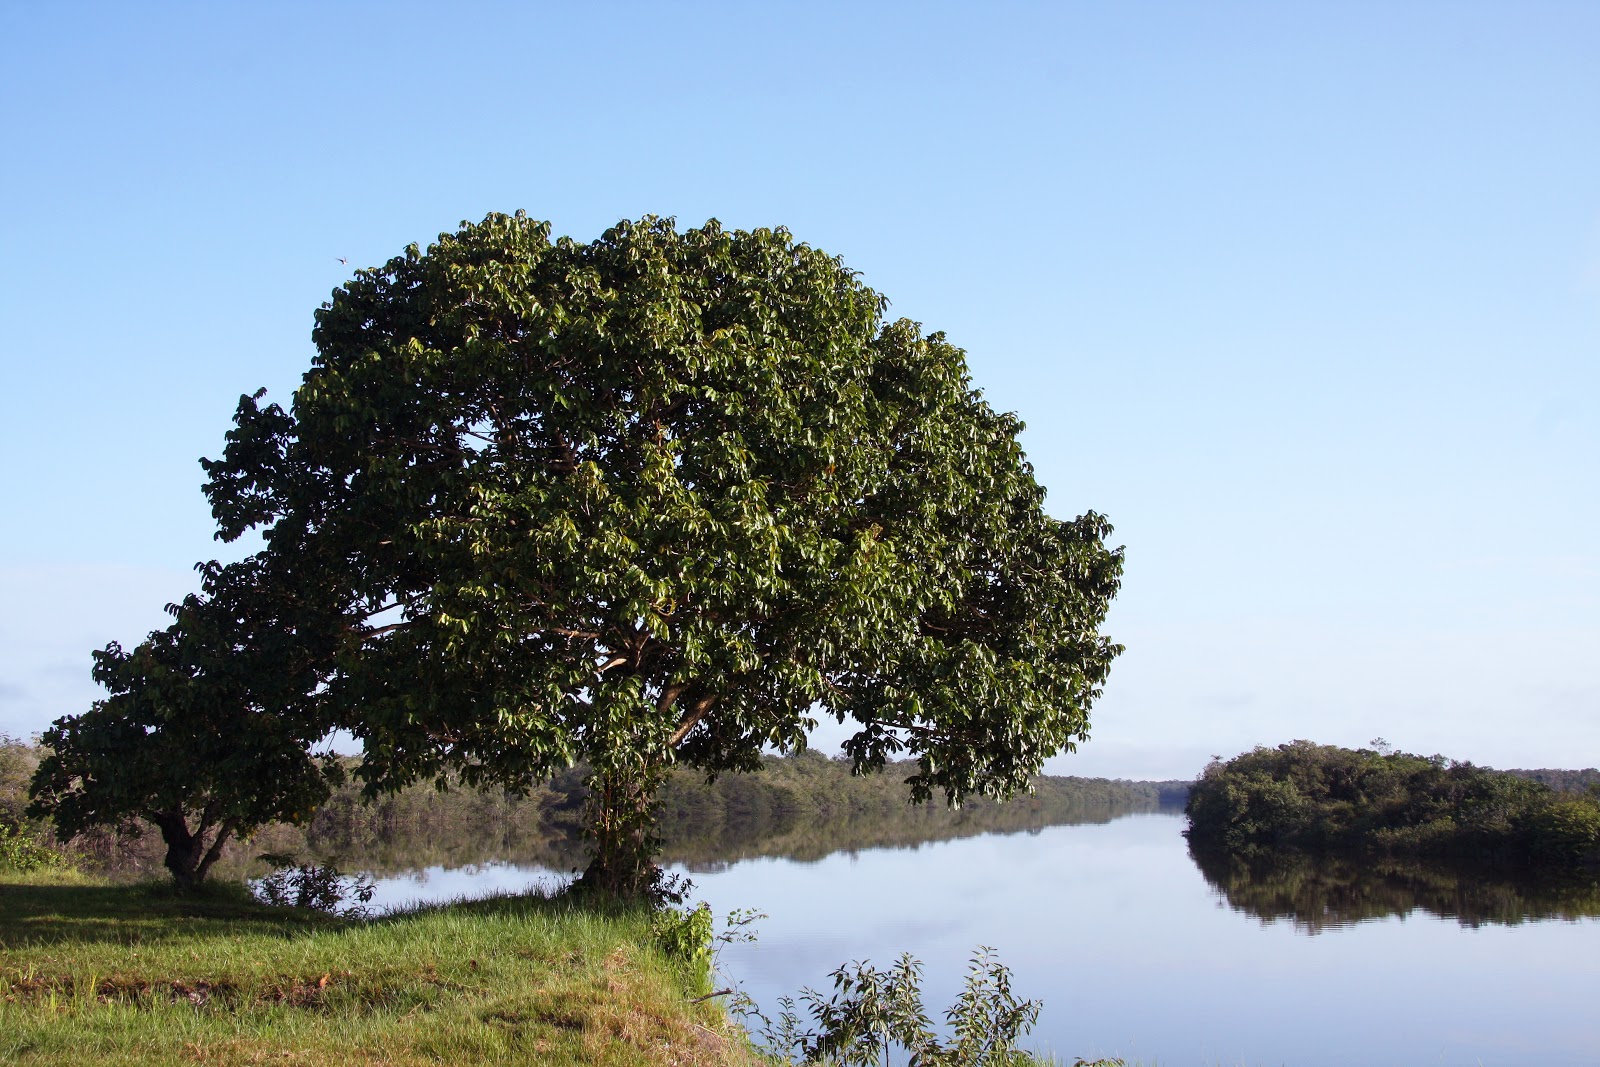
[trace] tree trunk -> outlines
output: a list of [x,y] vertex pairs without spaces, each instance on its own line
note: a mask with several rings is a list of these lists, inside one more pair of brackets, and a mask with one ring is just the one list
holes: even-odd
[[209,827],[207,821],[202,818],[200,827],[194,831],[190,830],[187,817],[180,808],[154,814],[150,818],[159,828],[167,848],[164,863],[180,889],[190,889],[202,884],[211,867],[220,856],[224,845],[231,834],[232,824],[225,821],[218,830],[214,839],[208,843],[206,838]]
[[660,841],[652,834],[654,790],[660,779],[659,773],[646,775],[646,781],[638,777],[594,772],[590,775],[585,831],[590,840],[592,850],[590,863],[577,884],[582,888],[625,900],[644,900],[650,897],[657,881],[657,868],[652,860]]

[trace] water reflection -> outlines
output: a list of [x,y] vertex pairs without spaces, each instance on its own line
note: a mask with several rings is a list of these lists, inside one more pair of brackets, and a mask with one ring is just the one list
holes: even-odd
[[[707,839],[679,838],[672,854],[696,864],[696,894],[722,916],[735,907],[766,911],[757,943],[728,946],[721,959],[726,975],[769,1010],[804,986],[826,989],[828,971],[852,958],[887,964],[907,950],[926,963],[925,1003],[939,1008],[954,1001],[973,946],[989,944],[1014,971],[1016,990],[1044,1001],[1044,1013],[1027,1046],[1070,1063],[1077,1057],[1123,1056],[1131,1063],[1319,1066],[1429,1064],[1457,1067],[1576,1067],[1594,1064],[1600,1026],[1591,1001],[1600,980],[1600,921],[1522,921],[1598,915],[1595,886],[1575,891],[1465,882],[1455,875],[1343,865],[1234,867],[1190,857],[1179,817],[1157,814],[1115,819],[1103,810],[1083,812],[1081,822],[1008,834],[974,832],[973,822],[943,824],[944,840],[915,839],[914,825],[807,828],[796,824],[763,841],[744,841],[745,861],[712,851]],[[378,905],[516,890],[550,880],[551,868],[489,861],[469,871],[439,867],[381,883]],[[846,849],[814,859],[833,844]]]
[[838,853],[852,854],[871,849],[915,849],[934,843],[992,833],[1037,833],[1050,826],[1103,824],[1124,816],[1161,810],[1157,805],[1078,804],[1039,806],[1021,798],[1017,802],[951,811],[941,805],[905,806],[891,813],[874,812],[819,822],[791,817],[764,821],[747,820],[722,826],[716,834],[697,834],[687,826],[668,826],[663,861],[695,873],[714,873],[746,859],[773,858],[813,864]]
[[1313,934],[1332,928],[1420,911],[1473,928],[1491,924],[1515,925],[1530,920],[1556,919],[1569,920],[1600,915],[1600,880],[1593,877],[1539,877],[1491,876],[1446,865],[1369,858],[1319,857],[1289,850],[1247,857],[1191,846],[1189,854],[1208,883],[1235,909],[1269,922],[1288,920],[1300,931]]
[[[1025,798],[1009,805],[987,805],[952,811],[942,805],[902,806],[896,810],[868,812],[822,822],[799,819],[792,814],[758,809],[718,822],[714,831],[691,820],[679,820],[664,827],[665,839],[660,858],[663,865],[701,882],[753,859],[812,867],[835,857],[849,861],[866,852],[916,850],[992,834],[1032,837],[1051,827],[1103,825],[1125,816],[1170,811],[1157,804],[1040,804]],[[341,836],[325,832],[312,838],[311,849],[320,859],[379,881],[373,905],[380,909],[530,890],[559,888],[585,864],[584,842],[576,835],[550,836],[520,831],[512,826],[478,826],[474,833],[458,827],[443,835],[412,830],[407,838]]]
[[[710,822],[681,816],[662,825],[661,862],[697,873],[712,873],[744,860],[767,857],[812,864],[834,854],[882,848],[917,848],[931,843],[991,833],[1039,832],[1048,826],[1102,824],[1125,815],[1163,810],[1156,804],[1040,804],[1030,797],[1005,805],[991,804],[952,811],[940,804],[899,806],[891,811],[872,811],[817,821],[794,812],[752,807]],[[342,868],[388,878],[415,871],[503,865],[571,872],[585,863],[584,843],[576,832],[551,833],[548,826],[487,822],[474,824],[410,825],[403,834],[360,835],[333,824],[308,837],[307,851]]]

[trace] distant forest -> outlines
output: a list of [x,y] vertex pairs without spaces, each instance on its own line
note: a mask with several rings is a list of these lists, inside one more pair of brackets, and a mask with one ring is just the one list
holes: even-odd
[[1507,769],[1503,773],[1530,780],[1562,792],[1587,792],[1593,787],[1600,787],[1600,770],[1593,767],[1581,770],[1539,769]]
[[1379,856],[1448,858],[1485,868],[1518,869],[1533,866],[1570,869],[1600,866],[1600,790],[1595,771],[1497,771],[1442,757],[1369,749],[1354,750],[1299,741],[1272,748],[1260,747],[1227,761],[1211,763],[1193,786],[1186,805],[1191,845],[1243,854],[1292,848],[1314,851],[1356,850]]
[[[757,854],[812,860],[839,850],[912,846],[921,842],[989,832],[1025,831],[1066,823],[1103,822],[1123,813],[1181,807],[1191,784],[1185,781],[1152,782],[1049,776],[1036,778],[1033,792],[1002,803],[980,797],[953,811],[939,799],[924,805],[909,805],[905,780],[917,771],[914,761],[891,762],[880,775],[853,776],[847,761],[805,751],[764,760],[760,772],[722,775],[712,782],[692,770],[676,769],[659,794],[658,829],[664,839],[661,860],[703,870]],[[263,870],[260,854],[333,862],[344,868],[384,874],[421,866],[459,866],[493,859],[567,870],[581,863],[583,853],[579,830],[585,799],[581,770],[573,769],[524,793],[421,782],[369,801],[352,782],[337,790],[306,825],[273,824],[245,843],[232,844],[218,871],[238,876]],[[73,843],[72,851],[91,866],[128,872],[160,871],[160,836],[152,831],[141,834],[88,834]],[[37,747],[0,736],[0,822],[24,826],[28,780],[41,755]]]

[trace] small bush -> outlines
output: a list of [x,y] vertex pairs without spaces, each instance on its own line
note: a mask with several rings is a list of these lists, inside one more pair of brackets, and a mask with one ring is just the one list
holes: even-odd
[[652,916],[652,932],[658,945],[667,956],[683,964],[690,974],[697,994],[704,995],[710,992],[713,961],[713,916],[709,905],[702,903],[694,908],[681,911],[671,908],[663,908]]
[[1009,969],[998,962],[988,948],[980,947],[972,958],[963,992],[944,1014],[952,1036],[941,1043],[922,1005],[921,983],[922,963],[904,953],[892,969],[881,972],[866,962],[842,966],[833,972],[835,994],[826,998],[812,990],[803,990],[799,998],[815,1023],[803,1025],[791,998],[783,998],[777,1025],[760,1016],[768,1051],[784,1062],[859,1067],[876,1067],[887,1062],[890,1050],[897,1045],[906,1050],[910,1067],[1006,1067],[1034,1062],[1015,1043],[1035,1025],[1042,1002],[1015,998]]
[[[259,902],[272,906],[312,909],[351,918],[358,918],[367,914],[364,905],[371,901],[376,886],[357,877],[343,875],[332,864],[297,864],[281,867],[252,885],[252,894]],[[270,863],[283,857],[264,856]],[[346,905],[351,899],[358,903]]]
[[59,868],[66,865],[64,857],[21,825],[11,825],[0,819],[0,868],[21,872],[29,872],[46,868]]

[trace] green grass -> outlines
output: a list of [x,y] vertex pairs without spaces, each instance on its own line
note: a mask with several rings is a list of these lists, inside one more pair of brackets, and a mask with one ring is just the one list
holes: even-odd
[[184,897],[161,885],[114,886],[65,871],[0,876],[0,1063],[35,1064],[510,1064],[752,1064],[758,1061],[716,1006],[692,1002],[694,978],[655,947],[648,914],[526,895],[463,903],[361,922],[259,906],[234,885]]

